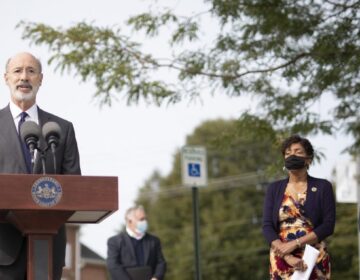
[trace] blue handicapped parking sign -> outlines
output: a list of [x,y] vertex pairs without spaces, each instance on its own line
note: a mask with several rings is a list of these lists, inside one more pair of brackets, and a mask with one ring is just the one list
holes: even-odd
[[189,163],[188,166],[188,176],[193,177],[200,177],[201,175],[200,164],[196,163]]
[[207,186],[207,171],[206,148],[199,146],[184,146],[181,151],[181,169],[182,181],[185,186],[194,187],[200,187]]

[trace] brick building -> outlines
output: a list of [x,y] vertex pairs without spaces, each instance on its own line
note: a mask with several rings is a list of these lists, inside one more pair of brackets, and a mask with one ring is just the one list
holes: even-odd
[[70,224],[66,226],[67,236],[66,261],[66,265],[63,272],[62,280],[109,280],[108,273],[106,267],[106,263],[105,259],[84,245],[80,243],[79,238],[79,233],[80,225],[75,225]]

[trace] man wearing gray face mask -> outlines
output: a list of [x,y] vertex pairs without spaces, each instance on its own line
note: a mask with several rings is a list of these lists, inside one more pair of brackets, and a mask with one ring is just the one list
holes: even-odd
[[148,233],[147,232],[148,225],[144,208],[141,206],[136,206],[128,209],[125,215],[126,227],[123,232],[110,238],[107,243],[108,248],[107,257],[107,266],[112,280],[128,280],[143,279],[160,280],[164,279],[166,268],[166,263],[162,253],[160,240],[155,236]]

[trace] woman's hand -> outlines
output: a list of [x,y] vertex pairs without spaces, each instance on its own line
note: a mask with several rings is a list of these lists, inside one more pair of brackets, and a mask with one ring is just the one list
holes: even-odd
[[307,266],[302,259],[296,257],[292,255],[286,255],[285,257],[284,255],[284,260],[291,266],[296,270],[305,271],[307,268]]
[[297,243],[295,240],[287,242],[282,242],[281,240],[277,239],[278,240],[274,240],[271,244],[271,246],[275,254],[281,257],[285,256],[285,255],[289,254],[295,250],[298,246],[297,247]]

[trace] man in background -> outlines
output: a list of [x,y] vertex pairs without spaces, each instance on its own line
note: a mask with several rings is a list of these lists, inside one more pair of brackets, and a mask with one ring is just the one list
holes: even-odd
[[137,269],[143,271],[144,275],[147,273],[145,268],[148,268],[149,274],[143,277],[151,276],[146,279],[156,280],[160,280],[164,279],[166,268],[166,263],[162,252],[160,240],[155,236],[148,233],[147,232],[148,225],[144,208],[141,206],[136,206],[128,209],[125,215],[126,227],[124,231],[108,239],[107,266],[112,280],[132,280]]
[[[62,134],[56,150],[56,166],[53,162],[53,154],[46,152],[45,161],[45,171],[49,174],[81,174],[78,148],[72,123],[42,110],[36,105],[36,97],[43,80],[41,61],[31,54],[24,52],[15,55],[8,60],[6,64],[4,78],[10,90],[10,102],[6,107],[0,110],[0,126],[1,130],[0,141],[0,173],[15,173],[20,174],[37,173],[42,174],[44,170],[40,158],[39,152],[35,153],[35,161],[29,160],[29,153],[19,134],[21,125],[26,121],[33,121],[41,127],[47,122],[56,122],[60,127]],[[0,215],[0,280],[26,280],[26,269],[27,245],[26,240],[20,231]],[[64,225],[53,238],[53,280],[60,280],[65,262],[66,234]],[[45,139],[39,138],[39,147],[46,147]]]

